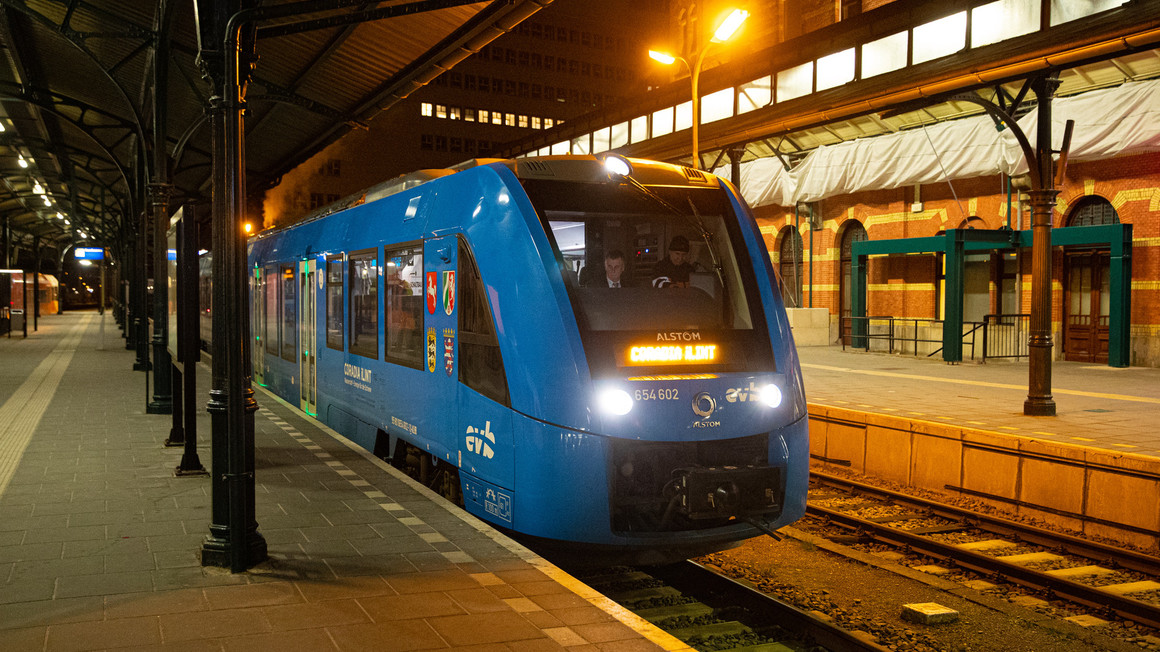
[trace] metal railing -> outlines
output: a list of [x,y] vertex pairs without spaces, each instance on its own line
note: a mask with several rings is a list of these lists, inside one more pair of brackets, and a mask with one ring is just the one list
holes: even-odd
[[[930,357],[942,352],[944,320],[924,318],[899,318],[887,316],[869,316],[865,317],[845,317],[850,327],[849,335],[842,339],[844,351],[849,340],[851,347],[877,352]],[[1017,357],[1009,354],[989,356],[987,346],[988,322],[965,322],[963,324],[963,358],[973,360],[978,356],[985,362],[987,357]],[[864,323],[864,330],[855,328]]]
[[989,314],[984,316],[983,347],[983,359],[1016,358],[1028,358],[1028,343],[1030,314]]
[[[868,351],[930,357],[942,351],[944,320],[917,318],[899,318],[888,316],[868,316],[864,317],[843,317],[843,351],[848,346]],[[963,322],[963,358],[974,360],[978,354],[981,360],[1009,358],[1027,358],[1030,314],[987,314],[982,322]],[[854,327],[864,325],[863,329]]]

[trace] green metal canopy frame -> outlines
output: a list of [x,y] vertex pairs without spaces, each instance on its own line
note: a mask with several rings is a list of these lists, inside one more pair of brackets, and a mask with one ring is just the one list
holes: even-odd
[[[853,320],[851,335],[855,345],[864,344],[867,331],[866,317],[867,257],[879,255],[928,253],[942,253],[945,257],[945,279],[942,359],[947,362],[961,362],[962,356],[963,301],[965,260],[966,252],[1007,250],[1032,247],[1032,230],[950,229],[941,236],[854,242],[852,248],[851,273],[851,313]],[[1110,304],[1108,364],[1112,367],[1127,367],[1130,363],[1130,308],[1132,224],[1111,224],[1096,226],[1063,227],[1052,229],[1052,245],[1057,246],[1107,246],[1110,251]]]

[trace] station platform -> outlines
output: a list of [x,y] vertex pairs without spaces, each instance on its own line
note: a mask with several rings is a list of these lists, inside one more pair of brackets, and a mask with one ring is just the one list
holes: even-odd
[[1051,388],[1057,416],[1035,417],[1023,415],[1029,375],[1027,360],[950,365],[940,360],[828,347],[799,347],[810,417],[811,469],[823,471],[843,469],[909,487],[948,492],[988,503],[1001,511],[1028,516],[1077,532],[1160,554],[1160,369],[1139,367],[1119,368],[1075,362],[1053,361]]
[[[269,560],[244,573],[200,566],[199,549],[209,530],[210,490],[208,477],[174,477],[183,449],[162,446],[170,431],[170,415],[145,415],[146,383],[108,314],[68,313],[40,319],[40,330],[27,338],[0,338],[0,650],[85,650],[122,648],[204,650],[419,650],[423,649],[616,651],[687,650],[685,644],[629,613],[545,561],[273,397],[258,390],[256,424],[257,521],[268,546]],[[209,420],[199,404],[199,459],[209,465]],[[207,395],[209,372],[201,364],[198,395]]]

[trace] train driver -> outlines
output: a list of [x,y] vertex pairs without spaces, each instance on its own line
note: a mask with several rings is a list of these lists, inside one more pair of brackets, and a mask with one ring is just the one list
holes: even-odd
[[629,279],[623,278],[623,274],[626,268],[626,261],[623,252],[618,249],[613,249],[607,253],[604,257],[605,280],[608,288],[614,288],[627,287],[631,285]]
[[690,245],[686,236],[678,235],[671,239],[668,249],[668,256],[660,261],[654,266],[652,286],[656,288],[673,287],[688,287],[693,265],[688,260]]

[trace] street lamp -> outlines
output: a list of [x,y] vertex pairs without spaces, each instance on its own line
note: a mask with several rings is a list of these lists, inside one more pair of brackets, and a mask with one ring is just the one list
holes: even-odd
[[731,38],[749,16],[749,12],[741,9],[734,9],[718,27],[709,42],[697,54],[695,63],[691,65],[688,60],[684,57],[655,50],[649,50],[649,57],[665,65],[670,65],[679,60],[684,63],[690,73],[692,92],[692,156],[695,167],[700,168],[699,149],[700,100],[698,88],[698,79],[705,56],[712,44],[721,43]]

